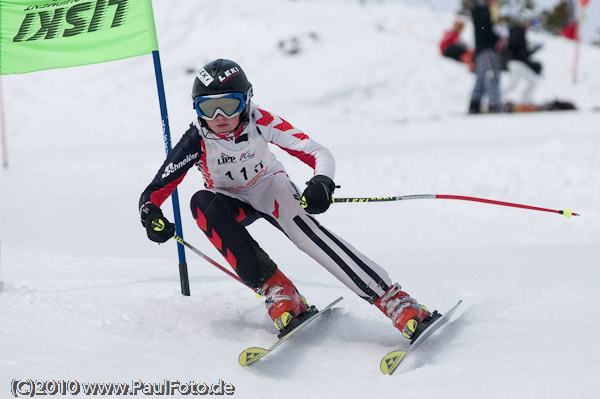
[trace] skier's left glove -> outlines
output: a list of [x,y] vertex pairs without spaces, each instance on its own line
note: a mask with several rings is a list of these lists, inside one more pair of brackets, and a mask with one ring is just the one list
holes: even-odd
[[309,214],[317,214],[325,212],[329,207],[332,202],[332,195],[336,187],[332,179],[323,175],[316,175],[307,182],[307,186],[303,193],[301,201],[301,205]]
[[170,223],[164,215],[159,207],[151,203],[147,203],[142,206],[140,213],[142,224],[145,226],[148,238],[154,242],[161,243],[165,242],[174,236],[175,230],[174,224]]

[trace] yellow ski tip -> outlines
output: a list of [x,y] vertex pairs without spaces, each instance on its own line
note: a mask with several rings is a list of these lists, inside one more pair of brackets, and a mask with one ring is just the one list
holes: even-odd
[[247,366],[253,363],[262,357],[270,351],[263,348],[253,347],[247,349],[240,353],[238,360],[241,366]]
[[407,351],[402,350],[398,350],[389,353],[382,359],[380,364],[380,368],[383,374],[390,375],[394,372],[396,368],[407,353]]

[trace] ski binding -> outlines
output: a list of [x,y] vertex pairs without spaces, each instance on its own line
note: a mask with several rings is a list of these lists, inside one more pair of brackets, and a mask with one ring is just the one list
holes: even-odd
[[418,336],[408,343],[404,348],[390,352],[381,359],[380,368],[383,374],[391,375],[408,355],[421,345],[422,342],[424,341],[436,331],[449,321],[450,317],[462,302],[460,299],[457,304],[450,309],[445,314],[441,315],[436,311],[432,312],[433,320],[425,329],[420,332]]
[[302,320],[288,332],[281,336],[279,338],[276,342],[267,349],[258,347],[251,347],[241,352],[238,359],[240,366],[248,366],[267,355],[289,338],[310,323],[322,315],[343,299],[343,297],[339,297],[320,311],[313,306],[306,312],[306,317]]

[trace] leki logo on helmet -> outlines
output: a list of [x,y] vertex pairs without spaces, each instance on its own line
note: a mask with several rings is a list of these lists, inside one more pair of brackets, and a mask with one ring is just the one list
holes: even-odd
[[214,79],[213,78],[203,67],[198,73],[197,76],[198,79],[207,87],[212,83]]
[[241,72],[239,68],[237,67],[233,67],[223,72],[223,74],[226,76],[219,75],[218,77],[221,83]]

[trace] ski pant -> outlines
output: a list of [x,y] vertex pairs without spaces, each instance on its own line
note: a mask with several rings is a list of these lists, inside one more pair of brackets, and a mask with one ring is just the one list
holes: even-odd
[[391,285],[391,281],[386,271],[342,239],[321,225],[300,206],[300,193],[283,170],[261,181],[247,191],[229,191],[218,189],[206,189],[198,192],[191,198],[191,211],[198,225],[205,233],[207,237],[225,258],[245,284],[254,289],[260,288],[273,274],[277,266],[251,236],[245,227],[259,218],[265,218],[285,234],[294,244],[324,267],[345,285],[361,297],[372,303],[385,293]]
[[490,111],[499,111],[501,107],[500,80],[501,66],[501,59],[499,54],[492,49],[484,49],[475,56],[475,66],[476,82],[472,92],[471,101],[472,107],[474,103],[478,108],[483,97],[487,94],[488,102],[488,107]]
[[507,61],[507,67],[510,73],[510,79],[508,84],[504,90],[505,95],[507,96],[514,91],[517,91],[518,87],[522,85],[521,94],[517,102],[524,104],[533,104],[533,94],[536,87],[538,76],[535,71],[524,62],[516,60]]

